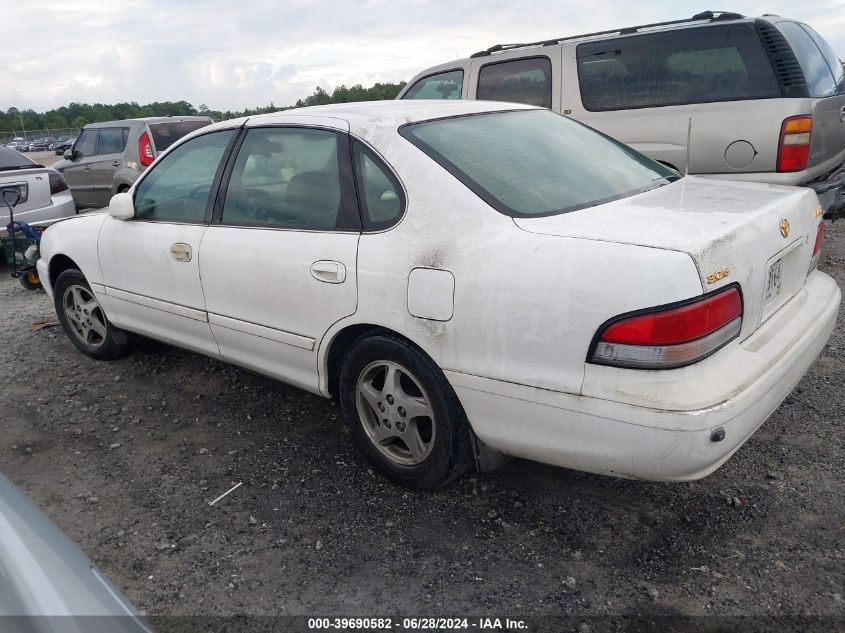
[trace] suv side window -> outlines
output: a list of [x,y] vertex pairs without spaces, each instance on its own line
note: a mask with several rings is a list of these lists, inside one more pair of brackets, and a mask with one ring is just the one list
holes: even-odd
[[330,130],[289,127],[268,127],[249,129],[237,155],[227,187],[222,212],[222,224],[242,226],[267,226],[305,230],[333,230],[338,228],[342,203],[338,145],[338,134]]
[[630,36],[580,44],[576,50],[577,65],[582,103],[588,111],[603,111],[737,100],[781,97],[781,89],[770,62],[757,33],[747,25],[721,25],[680,29],[664,32]]
[[823,97],[830,96],[836,92],[836,82],[830,68],[816,45],[805,30],[798,23],[784,22],[777,25],[792,48],[804,73],[805,78],[811,97]]
[[99,132],[99,137],[97,153],[99,155],[122,153],[125,147],[125,139],[122,128],[102,128]]
[[364,231],[376,231],[388,228],[394,224],[401,218],[404,208],[404,192],[396,176],[373,152],[357,140],[353,145],[353,151],[356,180],[362,214]]
[[78,158],[92,156],[96,154],[98,132],[97,128],[92,130],[84,130],[77,140],[73,148]]
[[803,24],[801,26],[808,34],[819,49],[822,54],[834,77],[838,92],[845,92],[845,70],[837,55],[828,42],[821,37],[816,31],[807,25]]
[[172,151],[148,171],[136,188],[134,202],[136,219],[167,222],[190,223],[203,223],[212,186],[222,158],[234,134],[235,130],[225,130],[200,136],[190,140]]
[[402,98],[406,99],[461,99],[463,76],[463,70],[458,69],[427,76],[417,81],[406,93]]
[[521,59],[487,64],[480,69],[476,99],[521,103],[552,108],[552,73],[551,62],[548,57],[533,57]]

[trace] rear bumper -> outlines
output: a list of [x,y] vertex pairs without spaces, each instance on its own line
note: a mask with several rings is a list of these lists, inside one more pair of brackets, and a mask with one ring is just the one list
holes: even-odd
[[[705,407],[688,410],[666,410],[623,403],[600,398],[560,393],[453,372],[445,372],[458,396],[479,439],[492,448],[511,455],[564,467],[623,477],[664,481],[695,480],[710,474],[728,459],[756,430],[789,394],[824,347],[834,326],[840,302],[840,290],[831,277],[815,271],[808,280],[800,310],[790,314],[788,327],[801,335],[784,337],[791,342],[776,354],[777,359],[754,381]],[[782,343],[776,332],[766,330],[765,326],[742,343],[759,352],[764,347],[768,353]],[[721,370],[729,376],[732,371],[730,356],[724,355],[727,360]],[[724,431],[724,440],[712,441],[713,432],[720,429]]]

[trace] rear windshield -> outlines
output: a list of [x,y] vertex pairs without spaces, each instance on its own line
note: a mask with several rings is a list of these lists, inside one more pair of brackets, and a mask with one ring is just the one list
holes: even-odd
[[201,128],[210,124],[211,120],[201,120],[199,121],[179,121],[151,124],[150,127],[153,142],[157,151],[161,152],[165,150],[176,141],[191,132]]
[[5,170],[25,168],[38,165],[25,156],[13,149],[2,145],[0,145],[0,171]]
[[600,111],[737,100],[781,97],[780,86],[758,36],[749,25],[731,25],[693,28],[620,38],[579,44],[576,54],[582,102],[587,111]]
[[496,210],[512,217],[533,217],[564,213],[626,197],[663,185],[680,177],[676,172],[640,154],[631,148],[570,119],[546,110],[530,110],[479,114],[407,125],[400,129],[401,134],[449,171]]

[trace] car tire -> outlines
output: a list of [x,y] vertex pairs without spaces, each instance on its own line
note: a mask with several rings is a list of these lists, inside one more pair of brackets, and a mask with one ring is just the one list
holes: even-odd
[[21,286],[26,289],[32,291],[43,290],[43,287],[37,274],[37,273],[30,272],[28,273],[21,273],[18,279]]
[[358,339],[347,352],[343,361],[339,384],[339,397],[342,416],[360,448],[377,469],[390,479],[409,488],[430,489],[444,485],[467,471],[472,465],[470,434],[466,416],[454,392],[442,372],[432,360],[410,343],[390,335],[370,334]]
[[115,327],[110,323],[81,271],[77,269],[68,269],[59,275],[53,287],[55,309],[63,329],[70,340],[81,352],[92,358],[99,360],[113,360],[126,355],[130,350],[130,342],[128,333]]

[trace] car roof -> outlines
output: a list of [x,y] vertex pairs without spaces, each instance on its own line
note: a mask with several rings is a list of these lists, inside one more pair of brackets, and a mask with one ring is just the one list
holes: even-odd
[[397,128],[404,124],[488,112],[540,109],[534,106],[520,104],[485,101],[444,100],[384,100],[315,106],[300,108],[230,120],[216,124],[213,128],[234,127],[246,124],[257,125],[290,124],[300,118],[304,124],[317,117],[337,121],[336,127],[365,136],[368,129],[383,127]]
[[158,117],[143,117],[86,124],[84,129],[94,129],[106,127],[112,127],[134,123],[139,123],[152,124],[165,122],[182,121],[208,121],[211,119],[206,116],[160,116]]

